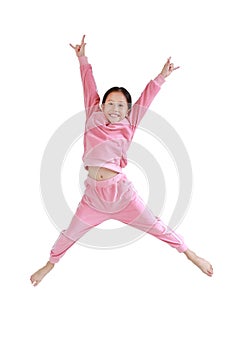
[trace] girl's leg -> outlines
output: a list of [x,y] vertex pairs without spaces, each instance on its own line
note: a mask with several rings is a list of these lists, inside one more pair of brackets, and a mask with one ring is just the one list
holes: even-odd
[[60,235],[52,248],[49,261],[52,263],[57,263],[63,256],[70,247],[76,242],[86,233],[91,229],[109,218],[109,214],[97,211],[89,206],[82,200],[78,207],[76,212],[72,219],[68,229],[62,231]]
[[184,242],[183,237],[171,229],[163,223],[160,219],[155,216],[152,212],[144,203],[140,197],[137,195],[124,210],[120,212],[115,214],[115,219],[125,223],[134,227],[142,231],[146,232],[167,243],[172,247],[177,249],[177,251],[185,254],[189,260],[193,262],[197,266],[206,274],[211,277],[213,273],[213,269],[210,263],[198,256],[188,248]]
[[96,226],[109,218],[108,214],[96,211],[95,209],[91,208],[82,200],[78,207],[76,212],[72,219],[70,224],[67,230],[63,230],[53,246],[51,251],[49,260],[46,265],[41,268],[32,275],[30,279],[34,286],[38,285],[45,276],[49,272],[53,269],[55,263],[57,263],[60,259],[66,252],[69,248],[87,232],[92,228]]
[[182,237],[164,224],[160,219],[153,214],[151,210],[147,207],[139,196],[136,196],[124,210],[120,212],[115,214],[116,219],[136,228],[140,230],[148,233],[165,242],[171,246],[171,247],[176,248],[180,252],[184,252],[187,248]]
[[[127,198],[122,199],[121,194],[118,190],[120,184],[122,190],[128,191],[128,186],[125,182],[125,177],[123,174],[119,174],[114,177],[103,181],[97,181],[88,177],[85,182],[86,189],[84,195],[72,220],[67,230],[62,231],[60,235],[52,248],[49,260],[46,265],[31,276],[31,282],[36,286],[42,279],[53,267],[72,245],[84,235],[88,231],[95,226],[110,218],[111,213],[121,206],[122,208],[126,206]],[[131,195],[129,195],[129,200],[131,199]]]

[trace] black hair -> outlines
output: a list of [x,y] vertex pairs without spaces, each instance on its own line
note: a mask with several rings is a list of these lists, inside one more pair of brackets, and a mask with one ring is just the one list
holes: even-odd
[[105,92],[105,93],[102,100],[102,104],[104,104],[109,94],[113,92],[122,92],[124,95],[127,101],[128,105],[128,109],[130,110],[132,106],[132,99],[130,93],[123,87],[113,87],[111,88]]

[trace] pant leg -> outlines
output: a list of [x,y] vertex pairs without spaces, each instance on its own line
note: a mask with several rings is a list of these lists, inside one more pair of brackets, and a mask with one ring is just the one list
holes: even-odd
[[54,244],[50,253],[50,259],[49,259],[51,263],[57,263],[60,259],[73,244],[78,240],[87,232],[91,229],[109,218],[109,215],[105,213],[99,212],[94,209],[90,207],[85,203],[83,199],[82,199],[76,211],[75,215],[74,215],[68,228],[62,231]]
[[69,248],[87,232],[94,227],[106,220],[110,219],[113,212],[115,212],[125,208],[131,199],[131,187],[124,174],[121,173],[109,179],[101,181],[97,181],[88,177],[85,182],[85,187],[86,187],[84,195],[70,224],[67,230],[62,231],[60,235],[52,248],[50,256],[50,261],[54,263],[58,262],[60,258],[64,255]]
[[141,198],[135,193],[135,197],[124,210],[115,214],[113,218],[136,228],[140,230],[150,234],[163,241],[170,245],[171,247],[176,248],[179,252],[183,252],[187,250],[187,246],[184,242],[183,237],[177,233],[176,233],[162,222],[159,218],[154,215],[150,209],[146,206]]

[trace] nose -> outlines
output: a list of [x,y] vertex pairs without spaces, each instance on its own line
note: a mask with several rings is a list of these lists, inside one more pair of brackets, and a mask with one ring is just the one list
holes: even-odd
[[119,111],[119,108],[118,103],[115,103],[114,106],[114,111],[117,112]]

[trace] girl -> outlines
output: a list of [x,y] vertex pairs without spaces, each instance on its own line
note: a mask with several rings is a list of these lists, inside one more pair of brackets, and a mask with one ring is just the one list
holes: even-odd
[[159,75],[148,83],[137,102],[133,106],[129,92],[124,87],[113,87],[105,93],[100,107],[100,100],[92,72],[92,68],[85,55],[84,35],[79,46],[70,45],[74,50],[79,60],[81,76],[84,92],[84,98],[86,114],[86,120],[84,138],[84,151],[83,158],[84,166],[88,173],[85,183],[85,192],[67,230],[62,231],[51,250],[49,261],[30,278],[33,285],[37,286],[47,273],[51,271],[54,266],[70,247],[84,234],[93,227],[109,219],[115,219],[151,234],[175,248],[182,253],[208,276],[212,276],[213,269],[210,263],[197,255],[186,246],[182,237],[165,225],[159,218],[154,216],[150,209],[145,205],[137,193],[132,184],[122,172],[122,168],[128,163],[126,153],[131,143],[135,131],[157,93],[167,77],[178,68],[168,59]]

